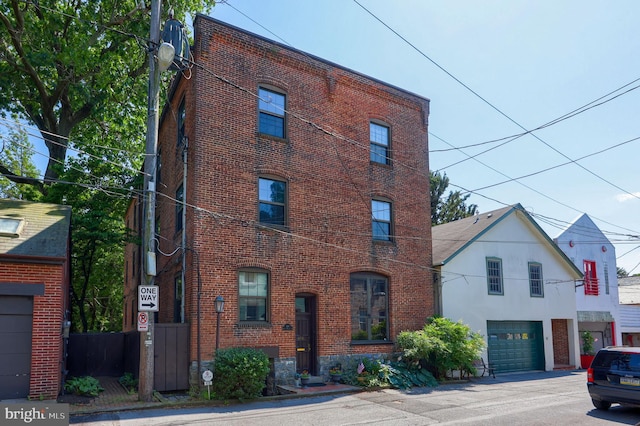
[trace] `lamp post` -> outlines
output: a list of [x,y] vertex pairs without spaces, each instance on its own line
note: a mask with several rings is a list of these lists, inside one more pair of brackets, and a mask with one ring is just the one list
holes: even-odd
[[225,302],[223,297],[221,296],[217,296],[215,300],[215,309],[217,314],[216,331],[216,344],[215,348],[217,353],[219,347],[220,329],[220,314],[225,311],[224,310],[224,304]]

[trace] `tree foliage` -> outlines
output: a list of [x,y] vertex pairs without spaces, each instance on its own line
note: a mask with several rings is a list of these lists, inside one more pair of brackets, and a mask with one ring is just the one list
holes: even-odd
[[[0,111],[13,113],[38,127],[46,144],[50,158],[45,173],[45,182],[55,181],[64,168],[70,138],[83,150],[95,131],[109,134],[109,144],[116,146],[127,141],[143,141],[144,123],[146,119],[147,89],[147,57],[150,22],[148,1],[132,0],[98,0],[88,1],[42,0],[36,1],[6,0],[0,3],[0,101]],[[174,10],[176,19],[183,20],[186,14],[204,10],[214,4],[214,0],[173,0],[170,5]],[[7,176],[16,183],[20,176]],[[6,175],[4,168],[0,164],[0,172]]]
[[[127,238],[123,218],[128,202],[128,189],[139,175],[143,157],[148,103],[149,0],[103,0],[81,1],[57,0],[2,0],[0,4],[0,116],[37,127],[46,146],[49,158],[43,178],[35,179],[31,170],[17,167],[15,154],[0,156],[0,174],[18,186],[20,196],[50,202],[72,205],[72,314],[74,330],[82,331],[112,331],[120,329],[124,262],[123,243]],[[175,18],[184,22],[186,15],[204,11],[215,4],[214,0],[171,0]],[[166,19],[169,5],[165,0],[162,20]],[[164,73],[165,84],[172,73]],[[30,184],[33,196],[24,187]]]
[[[28,139],[26,131],[22,127],[18,126],[14,128],[8,128],[7,135],[0,135],[0,141],[2,141],[2,145],[0,149],[0,163],[4,165],[5,169],[5,173],[32,179],[36,182],[39,175],[38,171],[32,160],[34,149],[33,145]],[[0,174],[0,197],[5,198],[32,201],[38,201],[41,197],[41,193],[31,185],[26,183],[17,183],[10,180],[4,176]]]
[[471,194],[464,195],[459,191],[450,191],[445,198],[445,193],[449,185],[449,179],[444,172],[442,175],[438,172],[430,171],[430,189],[431,211],[432,226],[454,221],[460,219],[474,215],[477,211],[477,204],[465,204]]

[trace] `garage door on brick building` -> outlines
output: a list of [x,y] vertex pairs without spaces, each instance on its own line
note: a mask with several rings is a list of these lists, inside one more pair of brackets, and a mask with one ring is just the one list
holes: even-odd
[[544,347],[542,322],[538,321],[487,321],[489,362],[494,366],[496,373],[537,370],[544,370],[545,363],[544,356]]
[[31,360],[33,304],[33,296],[14,296],[0,295],[0,399],[25,398],[29,393],[30,368]]

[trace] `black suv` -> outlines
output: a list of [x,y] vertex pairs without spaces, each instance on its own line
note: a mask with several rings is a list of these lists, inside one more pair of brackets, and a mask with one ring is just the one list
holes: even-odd
[[618,403],[624,405],[633,405],[640,406],[640,347],[609,347],[599,350],[587,372],[588,381],[587,387],[594,406],[599,410],[608,410],[612,403]]

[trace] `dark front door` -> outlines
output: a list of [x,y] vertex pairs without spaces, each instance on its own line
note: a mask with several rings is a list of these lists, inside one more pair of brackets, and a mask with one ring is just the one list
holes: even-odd
[[295,300],[296,314],[296,371],[299,373],[305,370],[312,374],[315,372],[315,363],[316,355],[315,340],[315,296],[297,295]]

